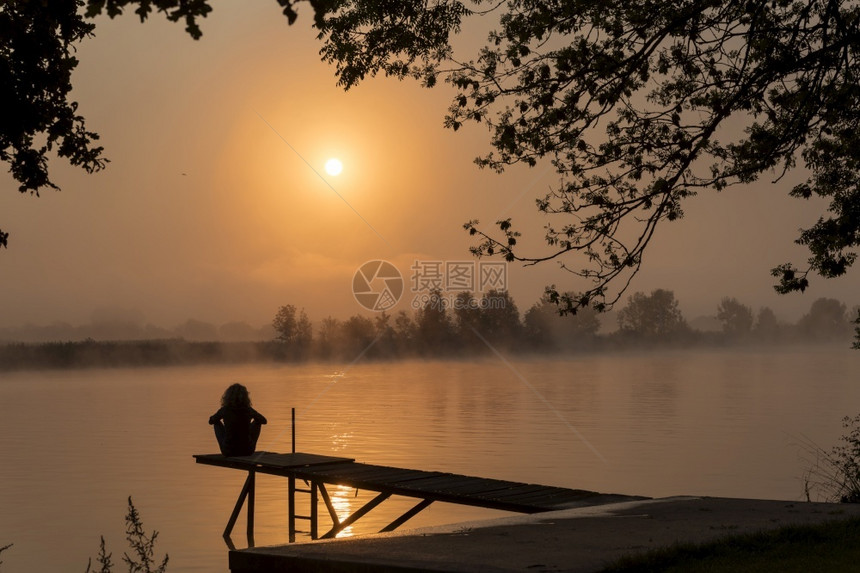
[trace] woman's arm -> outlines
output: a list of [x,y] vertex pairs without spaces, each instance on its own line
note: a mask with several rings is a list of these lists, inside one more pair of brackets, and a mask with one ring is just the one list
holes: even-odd
[[267,419],[261,414],[252,408],[251,409],[251,410],[253,417],[254,421],[255,420],[262,425],[267,424]]
[[211,426],[219,422],[223,417],[222,409],[219,409],[216,413],[211,416],[210,417],[208,422]]

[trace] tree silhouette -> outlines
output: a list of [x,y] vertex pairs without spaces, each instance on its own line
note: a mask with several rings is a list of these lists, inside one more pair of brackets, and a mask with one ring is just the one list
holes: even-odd
[[[95,25],[85,22],[79,12],[80,2],[73,0],[45,2],[20,0],[3,2],[0,7],[0,106],[3,110],[0,126],[0,160],[9,164],[11,174],[18,183],[20,192],[38,195],[41,188],[58,188],[48,177],[47,154],[52,152],[89,172],[97,171],[105,166],[101,147],[94,145],[99,135],[87,130],[83,117],[77,114],[77,102],[68,100],[72,87],[70,76],[78,62],[74,55],[75,44],[92,34]],[[7,247],[9,233],[0,230],[0,246]]]
[[280,307],[273,319],[272,325],[277,334],[277,340],[287,344],[290,355],[294,358],[306,356],[310,349],[312,341],[312,325],[303,308],[298,314],[295,305],[285,305]]
[[478,329],[487,341],[504,349],[514,348],[521,342],[522,328],[518,308],[508,291],[491,289],[483,295],[478,316]]
[[[772,269],[779,293],[807,289],[810,271],[824,277],[842,276],[854,262],[860,239],[860,25],[856,3],[848,0],[654,0],[650,2],[620,2],[512,0],[504,3],[408,0],[309,0],[324,60],[335,65],[339,83],[347,89],[378,73],[400,78],[415,77],[429,87],[446,80],[457,90],[444,123],[453,130],[471,121],[488,125],[494,150],[476,163],[499,171],[512,164],[550,160],[560,182],[537,205],[550,219],[545,231],[546,252],[523,254],[511,219],[499,221],[497,233],[470,221],[464,226],[477,240],[472,252],[535,264],[550,260],[584,260],[585,266],[561,267],[592,282],[590,287],[579,293],[562,293],[550,286],[551,300],[567,313],[589,305],[602,310],[617,302],[642,264],[642,256],[659,224],[682,217],[684,200],[698,193],[752,182],[771,172],[777,181],[798,165],[809,177],[786,191],[798,198],[824,197],[830,202],[815,224],[801,232],[797,242],[810,248],[806,264],[783,263]],[[0,125],[0,154],[24,192],[54,186],[48,176],[46,153],[51,150],[92,172],[105,166],[101,151],[70,98],[75,44],[94,30],[79,8],[85,4],[87,18],[103,12],[114,18],[130,6],[142,21],[156,9],[172,21],[184,21],[191,37],[200,38],[199,20],[212,10],[207,0],[58,0],[49,2],[10,0],[0,5],[0,27],[6,35],[0,47],[0,81],[5,120]],[[497,18],[486,45],[470,58],[454,54],[452,37],[472,18]],[[297,17],[294,0],[277,0],[291,24]],[[0,230],[0,245],[5,246],[9,235]]]
[[524,318],[524,329],[526,344],[536,350],[561,351],[587,347],[591,345],[596,338],[601,325],[597,312],[590,308],[582,308],[574,316],[564,317],[560,314],[558,306],[550,301],[548,296],[544,296],[527,311]]
[[[12,176],[19,184],[19,192],[37,195],[45,188],[60,189],[49,177],[48,157],[51,152],[90,173],[103,169],[108,161],[101,146],[97,146],[98,134],[88,129],[84,117],[77,113],[78,103],[70,98],[72,87],[72,74],[78,63],[75,53],[80,42],[94,33],[95,24],[88,20],[104,12],[111,18],[122,15],[128,7],[144,22],[155,10],[172,22],[183,21],[190,36],[198,40],[202,34],[198,21],[212,10],[208,0],[4,0],[0,5],[0,106],[3,110],[0,126],[0,160],[8,164]],[[327,0],[309,0],[316,23],[333,4]],[[277,0],[291,25],[297,17],[294,0]],[[9,234],[0,229],[0,246],[7,247]]]
[[415,320],[415,328],[416,342],[419,346],[419,354],[439,355],[444,354],[454,347],[456,340],[456,330],[447,307],[447,302],[439,290],[430,291],[428,298],[423,307],[416,311]]
[[754,335],[760,340],[767,342],[772,342],[776,340],[780,333],[781,327],[772,309],[768,307],[761,307],[758,312],[753,330]]
[[355,315],[344,321],[341,327],[342,331],[342,352],[344,357],[356,358],[363,355],[369,351],[374,347],[377,340],[377,330],[374,321],[369,318],[359,315]]
[[846,306],[838,300],[830,298],[819,298],[813,302],[808,313],[803,316],[797,324],[803,336],[813,340],[823,341],[843,338],[851,331]]
[[316,351],[318,356],[323,359],[328,359],[334,357],[337,350],[340,347],[342,338],[340,321],[330,316],[322,320],[320,325],[316,342]]
[[618,316],[619,327],[622,332],[643,339],[664,339],[684,333],[689,330],[672,291],[657,288],[648,295],[638,291],[629,298],[627,305],[619,311]]
[[[454,130],[471,121],[488,125],[494,152],[476,160],[479,165],[501,170],[514,163],[533,165],[547,157],[561,178],[558,185],[538,205],[550,217],[545,237],[549,251],[538,255],[522,255],[511,219],[499,221],[499,236],[470,221],[465,228],[479,239],[473,252],[535,264],[582,252],[589,265],[564,269],[593,281],[590,289],[569,295],[554,293],[564,312],[592,304],[601,310],[617,301],[642,263],[642,256],[659,223],[682,217],[684,200],[700,191],[748,183],[771,171],[779,178],[799,162],[811,173],[807,181],[790,189],[790,195],[805,199],[817,194],[831,200],[827,213],[797,239],[812,252],[804,270],[788,262],[773,269],[781,292],[806,289],[810,270],[826,277],[842,275],[856,258],[851,249],[860,244],[860,95],[857,52],[860,41],[860,19],[854,2],[797,0],[658,0],[651,2],[548,2],[516,0],[469,12],[460,2],[406,3],[395,15],[380,2],[345,2],[323,19],[324,58],[337,66],[341,83],[350,88],[368,75],[413,76],[432,86],[442,77],[458,90],[445,123]],[[498,26],[489,34],[489,43],[470,59],[455,59],[449,36],[459,31],[465,16],[499,14]]]
[[455,296],[453,306],[456,336],[459,340],[462,349],[475,352],[485,352],[487,349],[476,333],[482,328],[480,302],[474,296],[472,292],[462,291]]
[[395,318],[395,323],[394,328],[401,354],[414,351],[415,347],[416,333],[416,326],[411,316],[404,311],[399,311]]
[[734,297],[723,297],[720,302],[717,309],[717,319],[722,323],[723,331],[726,335],[732,338],[741,338],[747,335],[751,332],[754,320],[753,313],[751,308],[741,303]]

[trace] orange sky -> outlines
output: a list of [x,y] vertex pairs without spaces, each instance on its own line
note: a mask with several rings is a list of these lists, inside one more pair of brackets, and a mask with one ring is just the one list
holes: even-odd
[[[524,244],[540,248],[543,222],[533,205],[555,181],[545,166],[513,169],[502,175],[479,170],[471,160],[488,149],[486,132],[475,125],[456,133],[441,128],[451,91],[444,85],[428,91],[414,83],[375,78],[346,93],[336,86],[333,71],[321,63],[307,12],[290,28],[274,1],[241,4],[219,3],[202,25],[204,37],[195,43],[180,26],[155,18],[142,26],[134,16],[98,21],[97,36],[81,46],[74,93],[90,129],[100,132],[110,163],[107,171],[91,176],[54,160],[51,173],[63,192],[44,191],[41,198],[19,195],[9,174],[0,178],[0,227],[11,233],[8,249],[0,252],[3,293],[0,303],[0,326],[90,321],[94,312],[137,311],[150,323],[170,328],[191,318],[213,322],[246,321],[256,326],[269,322],[279,305],[295,304],[317,320],[329,315],[345,317],[362,311],[350,293],[352,274],[365,261],[382,258],[396,264],[407,280],[414,260],[469,260],[469,239],[461,224],[475,217],[487,223],[509,216],[532,236]],[[663,225],[646,255],[644,268],[630,290],[673,289],[688,319],[714,312],[721,296],[734,296],[754,307],[769,305],[783,318],[794,320],[819,296],[835,296],[850,306],[860,303],[860,270],[836,282],[816,279],[807,295],[777,296],[768,269],[787,260],[804,261],[805,249],[791,245],[799,227],[813,223],[819,213],[786,196],[787,181],[775,187],[766,182],[689,200],[684,220]],[[577,287],[552,262],[536,268],[509,267],[508,287],[524,312],[541,294],[546,283]],[[345,163],[340,177],[327,177],[335,193],[304,161],[324,175],[323,164],[334,155]],[[409,291],[395,310],[409,308]]]

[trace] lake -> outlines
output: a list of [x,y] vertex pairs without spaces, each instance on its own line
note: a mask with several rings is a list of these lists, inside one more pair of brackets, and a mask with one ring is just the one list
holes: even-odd
[[[244,472],[196,464],[191,455],[218,452],[208,417],[217,410],[221,393],[232,382],[241,381],[249,387],[255,407],[269,418],[257,449],[289,453],[291,446],[290,408],[297,408],[297,451],[353,457],[359,462],[448,472],[607,492],[650,496],[697,495],[803,500],[807,454],[800,441],[808,439],[829,450],[843,433],[841,417],[860,413],[860,353],[843,347],[791,348],[761,350],[648,352],[551,358],[329,365],[325,364],[14,372],[0,376],[0,545],[15,544],[0,556],[3,571],[85,571],[88,558],[97,556],[100,535],[104,535],[118,572],[125,551],[124,518],[131,495],[147,530],[158,530],[157,555],[170,554],[169,571],[227,571],[227,548],[221,535],[245,478]],[[286,543],[286,479],[262,475],[257,478],[256,545]],[[435,503],[403,527],[409,528],[511,514]],[[376,531],[416,503],[412,499],[391,498],[354,525],[346,536]],[[339,512],[357,508],[373,495],[345,488],[329,488]],[[244,511],[233,534],[236,545],[244,548]]]

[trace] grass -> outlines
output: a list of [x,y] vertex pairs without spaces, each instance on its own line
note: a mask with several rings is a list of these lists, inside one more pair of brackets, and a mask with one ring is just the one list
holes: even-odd
[[604,569],[604,573],[615,573],[636,571],[732,573],[775,571],[790,573],[805,573],[811,571],[856,571],[860,562],[860,517],[812,526],[791,526],[772,531],[753,534],[729,536],[717,541],[703,544],[680,544],[672,547],[624,557]]

